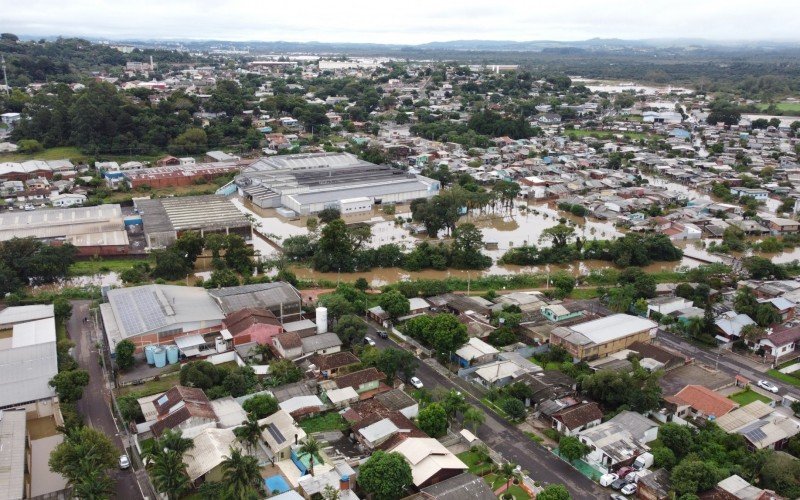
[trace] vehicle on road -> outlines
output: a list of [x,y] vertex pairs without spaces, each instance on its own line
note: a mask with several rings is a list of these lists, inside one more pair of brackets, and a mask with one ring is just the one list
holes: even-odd
[[387,339],[388,337],[388,332],[383,330],[378,330],[380,331],[377,331],[378,336],[383,339]]
[[376,342],[372,338],[367,336],[367,337],[364,338],[364,343],[365,345],[374,346],[372,347],[376,346]]
[[609,473],[601,476],[599,482],[601,486],[608,487],[613,483],[619,479],[618,475],[614,473]]
[[777,386],[766,380],[759,380],[757,383],[758,386],[763,389],[777,394],[779,390]]
[[621,494],[613,493],[610,495],[610,500],[627,500],[627,498]]
[[423,388],[423,384],[421,380],[418,377],[414,376],[415,377],[411,377],[410,381],[409,381],[412,386],[418,389],[422,389]]
[[615,490],[619,490],[628,483],[623,479],[619,478],[612,483],[611,482],[611,487]]
[[119,468],[123,470],[130,468],[130,462],[129,458],[126,454],[122,454],[119,458]]
[[621,488],[621,492],[625,495],[633,495],[637,490],[637,485],[634,483],[627,483]]

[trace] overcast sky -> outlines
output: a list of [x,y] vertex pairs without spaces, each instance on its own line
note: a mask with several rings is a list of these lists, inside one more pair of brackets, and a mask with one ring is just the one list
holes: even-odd
[[632,39],[653,38],[701,38],[721,40],[800,40],[800,0],[567,0],[394,0],[305,0],[301,1],[241,0],[0,0],[0,31],[33,36],[73,35],[112,39],[215,39],[230,40],[406,43],[410,44],[463,39],[511,40],[582,40],[595,37]]

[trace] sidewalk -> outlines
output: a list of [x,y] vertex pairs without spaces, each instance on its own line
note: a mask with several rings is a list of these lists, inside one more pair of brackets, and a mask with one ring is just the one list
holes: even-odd
[[732,361],[745,365],[752,370],[764,373],[771,369],[772,367],[771,363],[762,363],[749,356],[739,354],[731,350],[725,349],[717,348],[712,350],[720,354],[722,358],[726,358]]

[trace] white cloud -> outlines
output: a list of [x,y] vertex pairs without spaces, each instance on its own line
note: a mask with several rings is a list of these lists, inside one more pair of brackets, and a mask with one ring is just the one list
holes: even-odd
[[0,0],[0,29],[25,36],[77,35],[100,38],[164,38],[399,43],[419,43],[459,39],[527,40],[580,40],[590,38],[700,38],[730,40],[797,39],[796,20],[800,11],[800,3],[795,0],[774,0],[768,3],[737,0],[572,0],[568,2],[509,0],[505,2],[488,2],[484,0],[404,0],[393,2],[377,0],[279,2],[244,0],[147,0],[125,1],[93,0]]

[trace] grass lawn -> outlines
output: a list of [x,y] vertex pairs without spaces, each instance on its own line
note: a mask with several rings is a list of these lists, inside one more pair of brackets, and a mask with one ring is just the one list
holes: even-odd
[[144,259],[134,259],[116,258],[106,259],[101,258],[75,262],[70,268],[70,274],[74,276],[82,276],[98,274],[105,272],[121,272],[131,268],[138,262],[148,262]]
[[532,432],[524,431],[525,435],[529,437],[532,440],[538,443],[541,443],[545,440],[540,436]]
[[55,148],[46,149],[37,153],[28,154],[18,153],[14,153],[0,154],[0,162],[20,162],[34,159],[43,160],[56,160],[65,159],[82,158],[86,156],[80,152],[76,147],[57,147]]
[[792,375],[794,374],[785,374],[775,369],[768,370],[767,374],[779,380],[797,387],[800,387],[800,379]]
[[569,296],[570,298],[578,300],[587,300],[596,298],[599,296],[597,288],[594,287],[590,288],[577,288],[573,289]]
[[[800,113],[800,103],[788,102],[782,102],[778,103],[775,103],[775,107],[782,112],[796,113]],[[763,103],[759,106],[761,111],[765,111],[770,107],[770,103]]]
[[319,432],[338,430],[344,430],[348,428],[346,421],[335,411],[299,421],[299,426],[308,434]]
[[469,472],[477,475],[481,475],[485,471],[491,470],[494,465],[489,458],[487,461],[481,461],[481,455],[471,451],[466,451],[457,455],[469,468]]
[[[140,385],[130,385],[116,389],[118,397],[119,396],[135,393],[139,397],[144,397],[166,391],[178,383],[178,372],[163,375],[157,380],[152,380]],[[178,367],[177,364],[172,366]]]
[[770,403],[772,400],[768,397],[760,394],[750,389],[747,389],[731,395],[729,398],[737,403],[742,406],[748,404],[757,400],[759,400],[765,403]]
[[[508,481],[496,474],[488,474],[483,478],[494,492]],[[517,499],[526,500],[532,498],[520,486],[512,483],[506,492],[513,494],[512,495]]]

